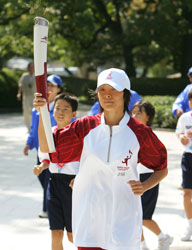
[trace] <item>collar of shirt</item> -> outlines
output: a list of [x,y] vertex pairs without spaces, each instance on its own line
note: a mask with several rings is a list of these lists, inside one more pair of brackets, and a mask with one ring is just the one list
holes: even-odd
[[[118,125],[113,126],[112,125],[113,133],[117,131],[123,127],[121,126],[123,126],[127,125],[130,119],[130,115],[126,112],[125,111],[124,117],[123,117]],[[108,130],[109,124],[108,126],[105,122],[104,115],[104,113],[102,113],[101,116],[101,123],[104,127],[104,128]]]

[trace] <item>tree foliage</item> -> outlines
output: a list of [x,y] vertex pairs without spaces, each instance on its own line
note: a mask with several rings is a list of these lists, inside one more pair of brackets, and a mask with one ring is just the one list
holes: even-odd
[[35,16],[43,16],[49,20],[49,35],[48,58],[50,60],[56,59],[65,62],[66,66],[73,65],[80,66],[87,65],[88,70],[95,70],[98,66],[103,67],[108,67],[112,66],[124,68],[130,76],[136,76],[136,67],[141,66],[145,76],[150,68],[157,64],[161,67],[168,67],[174,72],[180,71],[184,75],[191,64],[192,52],[191,48],[192,32],[192,1],[184,0],[79,0],[66,0],[62,1],[58,0],[50,1],[46,0],[42,1],[17,0],[7,1],[2,0],[0,8],[0,67],[8,59],[15,55],[29,57],[33,57],[33,24]]

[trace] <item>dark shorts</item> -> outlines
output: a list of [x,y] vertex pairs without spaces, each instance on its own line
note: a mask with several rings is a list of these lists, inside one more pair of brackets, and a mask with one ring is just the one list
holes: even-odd
[[69,186],[70,181],[74,178],[75,178],[75,175],[57,174],[51,174],[47,192],[47,204],[49,221],[50,229],[53,230],[64,230],[65,227],[67,231],[68,232],[72,232],[72,190]]
[[184,152],[182,156],[181,164],[182,172],[182,187],[185,189],[192,189],[192,153],[190,153]]
[[[159,190],[159,184],[157,185],[151,189],[145,192],[141,197],[142,206],[143,214],[143,219],[146,220],[151,220],[156,206]],[[144,174],[140,174],[140,181],[143,182],[149,178],[152,174],[153,173],[146,173]]]

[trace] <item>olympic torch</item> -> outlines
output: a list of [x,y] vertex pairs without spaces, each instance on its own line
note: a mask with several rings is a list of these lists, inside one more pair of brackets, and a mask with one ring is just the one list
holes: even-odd
[[[47,53],[48,31],[48,21],[44,18],[40,17],[36,17],[35,19],[34,32],[34,56],[35,76],[37,92],[42,93],[42,96],[48,100],[47,95]],[[40,108],[40,111],[42,116],[42,120],[43,124],[50,153],[55,152],[55,147],[52,132],[50,116],[48,108],[48,105],[43,106],[45,107]]]

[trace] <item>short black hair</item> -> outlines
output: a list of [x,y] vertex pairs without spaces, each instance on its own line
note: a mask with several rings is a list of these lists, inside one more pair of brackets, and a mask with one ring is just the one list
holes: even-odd
[[28,71],[29,70],[31,65],[35,65],[34,64],[33,62],[29,62],[27,66]]
[[153,120],[155,116],[155,108],[150,102],[143,100],[139,100],[141,101],[136,102],[134,106],[133,105],[132,110],[136,107],[138,107],[140,112],[144,111],[143,110],[143,108],[149,118],[148,122],[147,120],[147,125],[150,126],[152,125]]
[[64,100],[70,104],[72,108],[73,113],[74,112],[77,111],[78,107],[78,98],[74,95],[66,92],[62,92],[64,93],[61,93],[55,97],[55,101],[54,106],[55,106],[57,101],[60,100]]
[[188,99],[192,99],[192,88],[191,88],[188,93]]

